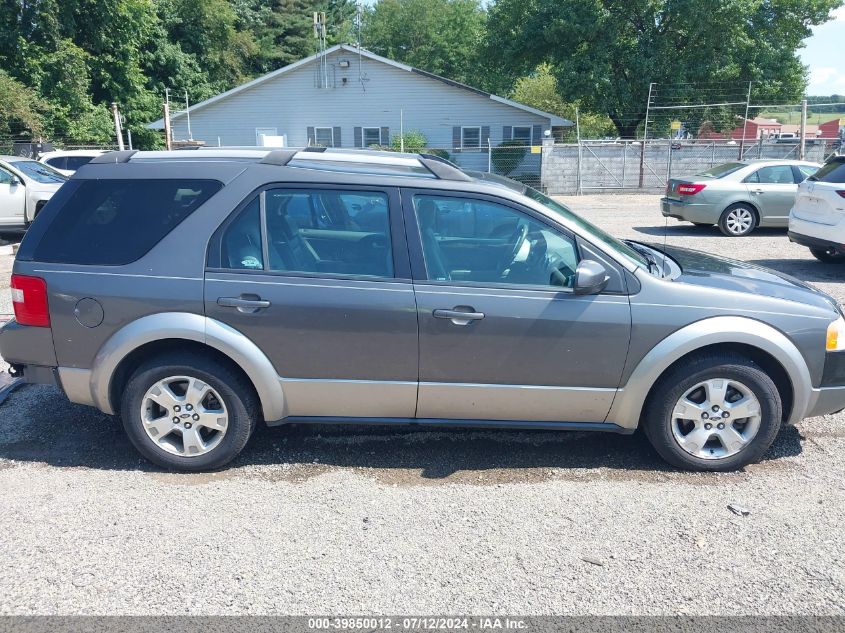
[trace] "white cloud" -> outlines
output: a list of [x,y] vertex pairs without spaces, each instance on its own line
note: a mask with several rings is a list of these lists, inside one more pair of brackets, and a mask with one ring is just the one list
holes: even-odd
[[841,22],[845,22],[845,4],[833,11],[832,16],[832,21]]
[[845,94],[845,72],[835,67],[815,67],[811,69],[808,90],[808,94]]

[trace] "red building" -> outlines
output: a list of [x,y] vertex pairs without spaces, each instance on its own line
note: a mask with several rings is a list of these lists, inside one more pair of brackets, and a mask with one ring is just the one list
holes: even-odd
[[765,139],[774,134],[777,134],[781,132],[782,125],[773,119],[767,119],[759,117],[755,117],[754,119],[746,120],[732,131],[731,138],[735,140],[739,140],[743,139],[743,132],[745,140],[752,140]]

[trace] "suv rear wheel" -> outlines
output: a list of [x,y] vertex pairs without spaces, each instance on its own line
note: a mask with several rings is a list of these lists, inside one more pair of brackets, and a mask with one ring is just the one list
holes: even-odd
[[186,471],[202,471],[221,467],[236,457],[245,446],[255,426],[258,408],[252,390],[241,376],[227,367],[201,355],[192,353],[160,356],[143,363],[130,377],[124,390],[121,411],[124,428],[132,443],[144,457],[164,468]]
[[699,357],[681,365],[662,378],[655,387],[645,411],[644,429],[649,440],[660,455],[673,466],[689,470],[730,471],[759,460],[773,442],[781,426],[782,406],[778,390],[771,378],[756,364],[741,356],[728,354]]
[[845,254],[839,252],[833,249],[810,248],[811,254],[818,260],[825,263],[833,263],[838,264],[845,263]]

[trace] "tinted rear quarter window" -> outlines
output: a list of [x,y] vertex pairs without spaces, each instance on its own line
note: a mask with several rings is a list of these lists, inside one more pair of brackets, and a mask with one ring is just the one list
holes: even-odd
[[826,164],[815,173],[810,179],[821,182],[838,183],[845,183],[845,161],[838,160],[836,161],[832,161]]
[[696,176],[716,178],[722,178],[741,169],[747,165],[740,163],[727,163],[720,165],[714,166],[707,170],[696,174]]
[[36,261],[94,265],[124,265],[139,259],[195,210],[221,189],[222,184],[215,180],[192,180],[159,179],[155,180],[82,180],[69,196],[58,196],[59,207],[51,209],[45,220],[49,221],[31,257]]

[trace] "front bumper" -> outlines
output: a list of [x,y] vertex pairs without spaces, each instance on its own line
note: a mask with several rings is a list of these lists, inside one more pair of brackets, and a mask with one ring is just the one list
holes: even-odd
[[664,197],[661,200],[661,209],[663,217],[672,217],[681,220],[704,224],[716,224],[719,220],[720,210],[707,203],[698,203]]

